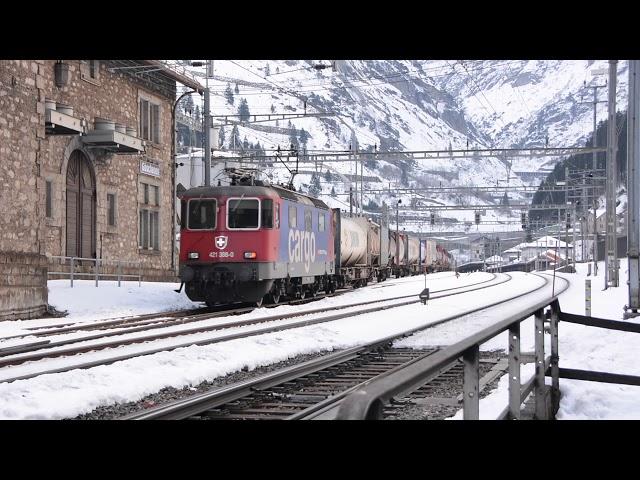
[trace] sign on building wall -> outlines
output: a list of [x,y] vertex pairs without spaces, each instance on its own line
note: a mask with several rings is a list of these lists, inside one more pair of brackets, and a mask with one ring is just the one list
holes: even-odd
[[148,162],[141,160],[140,163],[140,173],[148,175],[155,177],[160,177],[160,166],[153,163]]

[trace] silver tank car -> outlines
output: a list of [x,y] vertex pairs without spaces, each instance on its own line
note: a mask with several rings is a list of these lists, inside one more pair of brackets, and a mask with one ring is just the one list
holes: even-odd
[[[340,224],[340,265],[343,267],[352,267],[356,265],[364,265],[367,261],[367,239],[369,227],[369,223],[367,219],[362,217],[342,217]],[[379,250],[379,242],[378,244],[378,252]]]
[[420,246],[419,239],[413,237],[409,237],[408,242],[408,265],[418,265],[420,258]]
[[389,257],[388,264],[390,265],[394,265],[395,263],[396,247],[395,234],[391,233],[390,232],[388,246],[389,244],[388,253],[388,259]]
[[381,248],[380,241],[380,226],[368,219],[367,232],[367,249],[370,256],[370,262],[371,266],[380,266],[380,252]]
[[[405,265],[405,242],[406,234],[400,232],[399,235],[400,239],[398,240],[396,237],[396,233],[392,231],[391,235],[390,248],[390,258],[393,258],[392,265]],[[397,244],[399,247],[399,264],[395,257],[396,255],[396,248]]]

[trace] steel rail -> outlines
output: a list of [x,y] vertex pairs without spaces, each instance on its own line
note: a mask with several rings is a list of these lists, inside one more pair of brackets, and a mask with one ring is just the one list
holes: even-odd
[[[486,342],[508,329],[512,324],[524,320],[557,300],[559,295],[569,287],[569,281],[563,277],[559,277],[565,281],[564,289],[549,299],[540,301],[523,311],[510,316],[436,353],[424,361],[418,362],[401,371],[387,377],[378,382],[371,382],[364,388],[352,393],[340,406],[336,419],[367,419],[370,412],[378,411],[393,398],[405,395],[421,386],[425,377],[430,375],[442,366],[458,358],[471,348]],[[549,278],[545,278],[545,287],[550,283]]]
[[[179,324],[230,315],[236,315],[253,311],[259,307],[234,307],[230,305],[216,311],[217,307],[207,307],[163,312],[111,319],[88,323],[70,323],[61,325],[61,328],[53,328],[49,330],[3,337],[0,340],[4,340],[32,336],[44,336],[83,330],[93,330],[102,327],[111,327],[126,324],[144,325],[162,322],[170,323],[173,316],[181,319],[173,324]],[[324,294],[306,298],[280,302],[276,305],[269,305],[264,308],[272,308],[282,305],[293,305],[310,303],[314,301],[347,293],[351,289],[341,289],[331,294]],[[29,329],[42,329],[48,327],[33,327]],[[205,313],[196,313],[204,309]]]
[[[173,402],[141,412],[130,414],[121,418],[127,420],[137,420],[158,419],[169,420],[184,419],[202,412],[242,398],[258,391],[263,390],[352,359],[365,352],[383,346],[389,346],[393,341],[482,310],[520,298],[523,294],[519,294],[511,297],[458,314],[396,334],[355,347],[331,354],[248,380]],[[334,408],[336,404],[349,394],[376,380],[401,370],[435,353],[435,351],[409,361],[384,373],[337,394],[287,418],[293,420],[310,418]],[[528,295],[548,286],[550,280],[546,278],[543,284],[524,295]],[[442,371],[434,373],[434,377]]]
[[[220,312],[212,314],[202,314],[175,321],[161,321],[149,320],[140,325],[128,329],[105,332],[53,342],[49,341],[15,345],[4,349],[0,349],[0,367],[10,364],[15,365],[11,360],[3,361],[1,357],[16,354],[43,350],[87,341],[157,329],[169,328],[175,326],[217,318],[251,312],[256,309],[252,307]],[[143,337],[137,337],[128,341],[129,339],[94,345],[105,348],[143,342],[149,340],[153,340],[208,331],[212,331],[298,317],[305,315],[343,309],[413,297],[416,295],[405,295],[403,296],[368,301],[345,305],[338,305],[279,315],[268,316],[255,319],[243,320],[208,326],[195,327],[191,329],[182,330]],[[497,277],[493,274],[492,278],[462,286],[439,290],[433,293],[437,293],[469,287],[490,282]],[[86,352],[87,348],[80,348],[77,353]],[[42,358],[59,356],[61,355],[44,355]],[[321,298],[335,296],[335,294],[327,294]],[[29,358],[28,360],[37,360],[41,358]],[[315,297],[318,301],[321,297]]]
[[[282,325],[264,327],[255,330],[238,332],[197,341],[191,341],[143,351],[119,355],[106,359],[91,361],[33,373],[8,378],[0,379],[0,383],[8,383],[18,380],[24,380],[42,375],[60,373],[75,369],[85,369],[105,365],[132,358],[154,354],[186,347],[208,345],[243,338],[313,325],[374,312],[400,307],[418,302],[421,300],[412,300],[395,304],[379,306],[356,312],[349,312]],[[16,360],[20,363],[69,354],[85,353],[91,351],[96,351],[100,345],[93,345],[80,348],[75,348],[55,351],[45,355],[33,353],[0,361],[0,365],[5,366],[17,364],[9,362]],[[512,279],[508,274],[504,274],[508,279],[493,284],[474,288],[462,287],[457,288],[467,288],[467,290],[447,294],[430,298],[434,299],[441,298],[499,285]],[[145,337],[141,339],[132,339],[131,343],[142,343],[150,338]],[[253,319],[245,322],[262,323],[259,319]],[[118,346],[127,345],[122,342],[111,342]],[[183,333],[177,332],[174,336],[181,336]],[[390,300],[381,300],[376,303],[384,302]]]

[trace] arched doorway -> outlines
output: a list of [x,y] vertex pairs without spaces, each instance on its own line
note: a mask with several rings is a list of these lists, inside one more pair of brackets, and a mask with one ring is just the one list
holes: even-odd
[[74,150],[71,154],[68,162],[66,182],[66,255],[87,258],[95,258],[96,254],[95,238],[96,224],[95,206],[96,196],[95,177],[88,159],[80,150]]

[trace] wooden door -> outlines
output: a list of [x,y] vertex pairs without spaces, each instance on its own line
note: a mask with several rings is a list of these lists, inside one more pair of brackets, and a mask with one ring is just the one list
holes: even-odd
[[96,258],[95,235],[96,227],[95,208],[96,192],[94,174],[88,160],[81,151],[77,150],[71,154],[68,164],[67,172],[66,217],[66,255],[87,258]]

